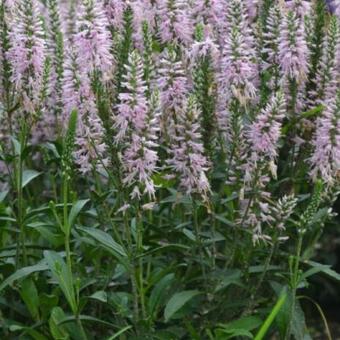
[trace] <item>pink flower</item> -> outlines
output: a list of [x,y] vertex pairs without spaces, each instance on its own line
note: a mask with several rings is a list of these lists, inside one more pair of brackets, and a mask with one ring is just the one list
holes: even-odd
[[100,0],[83,0],[80,6],[77,24],[77,32],[74,38],[74,44],[78,54],[82,58],[78,60],[83,64],[82,66],[87,69],[90,74],[92,74],[96,71],[100,72],[101,76],[104,81],[111,79],[113,70],[114,62],[111,51],[112,45],[112,40],[111,35],[108,29],[108,21],[103,8],[102,4]]
[[149,198],[153,199],[155,195],[155,187],[152,177],[156,170],[156,165],[158,160],[158,156],[156,150],[158,146],[157,141],[158,138],[160,106],[158,92],[153,92],[148,102],[146,96],[146,88],[145,83],[142,79],[143,75],[143,65],[140,55],[135,51],[129,55],[128,63],[125,67],[126,72],[123,85],[126,91],[119,95],[120,103],[118,106],[118,113],[114,118],[115,121],[114,128],[117,132],[115,138],[115,142],[122,148],[122,162],[124,173],[123,183],[132,188],[131,195],[132,199],[140,199],[143,194],[148,194]]
[[307,62],[308,58],[308,51],[303,26],[294,13],[290,11],[288,14],[283,17],[281,28],[280,44],[279,46],[280,52],[279,56],[282,73],[283,76],[290,79],[295,79],[299,83],[305,80],[308,70],[308,66]]
[[228,3],[227,12],[228,23],[225,41],[223,48],[223,55],[221,63],[220,84],[220,95],[224,97],[229,101],[233,97],[237,98],[242,105],[246,105],[246,103],[255,98],[256,92],[255,84],[257,73],[257,69],[254,60],[254,44],[250,33],[243,3],[239,0],[232,0]]
[[124,12],[127,8],[128,6],[128,2],[124,0],[109,0],[105,1],[105,13],[109,22],[110,25],[115,29],[119,31],[123,28],[124,20],[123,21],[124,16]]
[[26,0],[15,3],[15,8],[13,8],[13,20],[10,26],[11,29],[10,36],[11,47],[7,53],[7,57],[11,64],[12,68],[12,80],[17,93],[20,97],[24,111],[29,114],[36,114],[40,107],[40,95],[43,88],[43,78],[46,47],[44,39],[44,34],[42,22],[40,16],[39,6],[37,0]]
[[334,183],[338,175],[340,168],[340,91],[338,91],[336,96],[328,98],[324,103],[325,109],[322,115],[318,120],[315,136],[313,143],[314,147],[314,151],[311,160],[312,168],[311,175],[314,179],[318,177],[322,178],[326,182],[330,184]]
[[281,31],[279,49],[279,56],[282,79],[282,84],[284,84],[284,90],[290,110],[294,114],[303,110],[305,103],[303,98],[308,71],[308,67],[309,51],[307,46],[304,28],[303,19],[297,17],[295,13],[290,10],[283,18],[281,26]]
[[156,10],[151,1],[147,0],[136,0],[130,4],[131,6],[133,14],[133,23],[134,31],[133,36],[136,46],[139,50],[143,50],[143,22],[147,22],[149,31],[153,32],[155,25],[155,14]]
[[258,13],[259,0],[246,0],[246,7],[249,19],[251,20],[249,21],[253,21],[256,17]]
[[256,118],[254,122],[250,125],[247,136],[251,146],[251,150],[257,160],[262,160],[274,161],[277,156],[277,145],[281,134],[280,132],[282,119],[284,118],[284,106],[285,102],[282,94],[278,93],[277,95],[272,97],[270,101],[267,105]]
[[190,17],[189,12],[188,2],[183,0],[156,0],[157,8],[157,12],[160,38],[163,43],[181,43],[185,45],[189,44],[192,40],[193,30],[193,24]]
[[79,165],[79,168],[82,173],[87,173],[98,167],[99,169],[106,164],[106,146],[104,142],[104,133],[102,124],[97,112],[94,94],[91,87],[91,82],[87,70],[83,68],[82,63],[78,62],[78,57],[75,51],[69,50],[65,60],[64,73],[63,96],[64,111],[63,116],[64,125],[68,120],[69,115],[75,108],[78,112],[78,124],[76,142],[77,147],[74,154],[76,163]]
[[301,0],[291,0],[286,2],[287,8],[294,12],[299,17],[303,18],[307,15],[310,14],[311,8],[311,1]]
[[213,63],[214,68],[217,69],[219,61],[220,55],[219,47],[212,37],[211,38],[212,34],[207,26],[204,26],[204,35],[201,40],[193,42],[190,48],[187,52],[187,57],[190,68],[194,68],[198,60],[205,57],[210,56]]
[[88,173],[94,170],[98,171],[107,165],[108,161],[106,157],[106,145],[104,142],[104,131],[102,123],[95,110],[89,111],[79,117],[76,140],[76,149],[74,153],[75,162],[78,164],[80,172],[84,174]]
[[131,137],[131,134],[134,128],[140,130],[144,128],[145,120],[148,108],[147,105],[147,100],[145,94],[147,88],[143,79],[143,65],[140,57],[137,52],[133,52],[129,57],[128,64],[125,65],[126,72],[123,77],[123,81],[122,85],[125,90],[126,91],[119,94],[120,103],[118,106],[118,114],[115,118],[114,128],[117,132],[114,142],[119,143]]
[[185,191],[189,195],[196,193],[200,194],[204,200],[208,200],[208,196],[210,192],[210,185],[206,175],[209,168],[209,164],[207,159],[204,155],[204,148],[201,139],[199,120],[200,112],[197,106],[195,98],[192,95],[184,104],[176,126],[176,130],[179,133],[174,137],[174,141],[171,146],[170,154],[173,156],[167,161],[171,167],[180,177],[180,185]]
[[173,127],[173,120],[181,109],[189,89],[188,79],[187,79],[182,62],[177,59],[176,53],[172,50],[166,50],[163,55],[160,61],[160,65],[158,71],[159,75],[158,80],[158,84],[161,94],[161,101],[163,113],[161,119],[161,131],[165,138],[175,134]]
[[316,93],[314,93],[315,100],[322,102],[326,98],[330,98],[336,95],[336,91],[338,87],[338,80],[340,73],[340,29],[338,21],[336,17],[331,17],[330,20],[328,30],[323,46],[323,53],[322,58],[319,69],[318,68],[316,79]]
[[263,71],[267,70],[271,73],[271,78],[269,82],[268,87],[274,91],[278,90],[280,81],[280,67],[279,46],[280,42],[281,26],[282,16],[281,7],[277,5],[273,5],[269,10],[269,14],[266,23],[266,28],[263,33],[263,46],[262,51],[265,55],[265,58],[262,59],[262,63],[261,67]]

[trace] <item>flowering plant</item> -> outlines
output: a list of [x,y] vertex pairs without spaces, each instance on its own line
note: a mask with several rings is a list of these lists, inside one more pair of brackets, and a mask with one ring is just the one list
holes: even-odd
[[[317,245],[324,229],[336,216],[333,207],[339,193],[340,177],[340,1],[204,0],[190,1],[174,0],[0,0],[0,277],[0,302],[5,308],[0,314],[0,338],[69,339],[103,338],[112,335],[111,339],[228,339],[243,336],[258,339],[271,335],[281,339],[304,339],[310,336],[298,293],[312,275],[320,272],[339,280],[339,274],[314,261],[318,256]],[[276,316],[276,324],[268,328]]]

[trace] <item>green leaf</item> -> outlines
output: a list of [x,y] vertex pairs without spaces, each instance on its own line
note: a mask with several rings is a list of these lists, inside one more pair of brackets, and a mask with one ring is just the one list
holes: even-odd
[[36,230],[40,233],[42,237],[52,244],[54,247],[58,247],[64,244],[64,235],[55,233],[53,233],[50,229],[51,226],[46,223],[36,222],[27,224],[27,228],[32,228]]
[[65,327],[59,325],[60,321],[65,318],[65,315],[63,311],[60,307],[56,307],[52,309],[51,315],[49,321],[49,325],[51,334],[55,340],[66,340],[70,338],[68,332],[67,332]]
[[295,302],[295,306],[292,317],[291,318],[291,332],[294,337],[294,339],[299,340],[305,340],[308,335],[308,332],[305,320],[305,316],[300,304],[300,303],[297,299]]
[[[97,323],[111,327],[115,328],[118,327],[114,324],[97,318],[91,316],[85,315],[79,315],[78,318],[82,321],[88,321]],[[72,316],[68,316],[63,318],[64,319],[59,320],[58,325],[59,326],[67,323],[76,321],[76,318],[73,314]]]
[[233,284],[242,287],[244,287],[241,280],[242,272],[238,269],[230,269],[232,270],[227,270],[224,274],[221,281],[217,284],[215,289],[214,291],[215,293],[220,291],[221,290],[226,288]]
[[45,261],[42,261],[37,264],[32,266],[25,267],[18,270],[3,281],[0,285],[0,293],[6,286],[11,285],[14,281],[25,278],[33,273],[41,271],[44,271],[48,269],[48,267]]
[[45,143],[44,145],[48,150],[52,151],[52,152],[55,157],[55,158],[59,159],[60,157],[60,155],[55,144],[49,143]]
[[15,154],[16,156],[20,156],[21,154],[21,145],[19,141],[13,137],[11,137],[12,142],[14,147]]
[[294,119],[288,122],[287,124],[282,127],[281,131],[283,135],[286,135],[291,128],[295,125],[302,119],[308,119],[316,117],[324,110],[324,106],[320,105],[316,107],[311,109],[311,110],[301,113]]
[[320,272],[338,281],[340,281],[340,274],[335,271],[332,268],[331,270],[331,266],[322,264],[312,261],[307,261],[303,263],[306,263],[312,267],[304,273],[301,277],[301,279],[305,279],[317,273],[321,273]]
[[184,291],[176,293],[172,296],[166,305],[164,312],[165,323],[166,322],[168,322],[174,315],[177,312],[189,301],[194,297],[200,294],[201,293],[197,290],[186,290],[188,291]]
[[287,298],[287,294],[286,290],[284,290],[277,301],[272,310],[261,327],[255,338],[255,340],[263,340],[269,328],[281,309],[285,302]]
[[262,273],[264,270],[265,268],[267,271],[272,270],[280,270],[281,268],[280,266],[272,265],[266,267],[266,269],[264,265],[259,265],[255,266],[250,266],[248,270],[249,272],[249,273],[253,274],[258,273]]
[[128,326],[127,326],[123,328],[116,333],[112,336],[107,339],[108,340],[112,340],[116,339],[121,335],[133,327],[130,325]]
[[55,295],[51,294],[41,293],[40,295],[39,293],[39,298],[40,306],[39,306],[41,313],[41,317],[46,320],[50,315],[50,314],[54,307],[56,307],[58,304],[58,297]]
[[69,215],[68,224],[69,228],[71,228],[74,223],[75,219],[76,219],[80,212],[89,200],[90,199],[85,199],[87,200],[80,200],[75,203],[74,203],[72,207]]
[[148,308],[151,315],[154,315],[160,305],[165,299],[167,295],[168,291],[168,289],[174,279],[175,275],[171,273],[165,276],[156,284],[151,293],[148,302]]
[[107,293],[104,291],[98,291],[94,293],[89,297],[89,298],[100,301],[101,302],[106,303],[108,302]]
[[21,332],[21,333],[17,338],[23,339],[28,337],[23,336],[27,333],[30,336],[29,339],[36,340],[48,340],[48,338],[44,335],[37,331],[31,327],[24,326],[17,324],[13,324],[9,326],[9,330],[12,332]]
[[274,281],[270,282],[270,283],[274,291],[278,298],[279,298],[282,291],[286,290],[287,292],[287,296],[286,300],[281,309],[277,315],[275,322],[277,326],[280,336],[280,338],[284,338],[287,332],[288,327],[290,322],[291,307],[292,295],[291,289],[288,288],[288,286],[283,285],[280,283]]
[[57,253],[53,251],[44,251],[44,256],[48,264],[48,266],[53,276],[58,282],[60,288],[64,294],[74,314],[77,312],[77,307],[75,295],[75,289],[74,289],[72,273],[69,272],[69,270],[61,256]]
[[0,192],[0,203],[3,202],[9,192],[9,190],[4,191]]
[[234,227],[235,225],[235,224],[221,215],[214,214],[213,217],[214,215],[214,219],[215,218],[224,224],[230,227]]
[[39,317],[39,298],[37,289],[32,279],[28,278],[26,278],[22,283],[21,285],[20,294],[28,309],[33,319],[37,320]]
[[253,339],[253,334],[250,332],[246,330],[240,329],[236,329],[228,331],[223,329],[218,329],[216,332],[217,337],[216,340],[226,340],[234,338],[245,337],[252,339]]
[[23,188],[34,179],[43,173],[39,172],[38,172],[34,170],[30,170],[28,169],[23,171],[22,180],[22,188]]
[[113,255],[125,258],[127,258],[127,255],[123,247],[113,240],[112,236],[105,232],[99,229],[83,227],[78,228],[78,229],[84,232],[88,235],[90,236],[100,243],[100,245],[112,253]]
[[324,106],[322,105],[320,105],[307,111],[302,113],[301,114],[299,117],[300,120],[304,118],[304,119],[308,118],[312,118],[318,116],[324,110]]
[[222,330],[233,333],[236,330],[241,330],[250,331],[257,328],[262,324],[262,320],[260,317],[256,316],[247,316],[249,317],[244,317],[240,319],[236,320],[224,325],[225,324],[221,325],[218,326],[224,329]]

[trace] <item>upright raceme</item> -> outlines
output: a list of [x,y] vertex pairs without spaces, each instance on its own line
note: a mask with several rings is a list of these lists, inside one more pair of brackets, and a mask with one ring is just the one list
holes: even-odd
[[262,52],[264,55],[262,61],[262,67],[264,71],[268,71],[271,77],[269,81],[268,87],[274,91],[276,91],[279,89],[280,77],[280,62],[279,53],[280,35],[282,16],[281,8],[276,4],[269,9],[269,14],[264,28],[263,37],[263,48]]
[[158,71],[158,83],[161,93],[162,114],[161,121],[161,128],[162,134],[167,141],[176,134],[174,127],[178,116],[189,90],[188,80],[185,73],[183,64],[181,60],[179,60],[175,52],[171,49],[165,51],[160,61],[160,65]]
[[159,34],[162,42],[165,43],[177,44],[179,43],[187,45],[192,41],[193,29],[193,23],[190,17],[189,10],[188,1],[180,0],[157,0],[157,12],[159,30]]
[[54,112],[56,121],[57,120],[62,112],[62,92],[63,74],[64,52],[64,36],[62,32],[61,20],[60,15],[60,9],[59,4],[57,0],[47,0],[48,16],[48,41],[49,55],[51,59],[51,73],[50,92],[51,96],[49,104],[50,106],[50,111]]
[[287,100],[291,113],[296,113],[302,109],[304,104],[302,99],[302,95],[307,77],[308,69],[308,50],[305,38],[305,35],[303,19],[299,18],[295,12],[290,9],[284,16],[282,22],[279,49],[279,57],[281,70],[281,74],[283,78]]
[[314,179],[321,177],[326,182],[331,185],[335,183],[339,175],[340,165],[340,92],[338,89],[336,96],[332,96],[326,100],[324,102],[325,109],[321,117],[318,119],[317,124],[315,138],[313,143],[314,147],[314,151],[311,159],[312,169],[311,174]]
[[263,225],[272,225],[274,221],[272,214],[272,207],[268,200],[270,197],[270,193],[267,187],[270,177],[277,178],[277,168],[275,161],[278,155],[278,142],[281,135],[281,123],[284,117],[284,108],[285,104],[283,94],[279,92],[274,96],[250,126],[247,132],[247,139],[249,143],[250,154],[244,167],[244,187],[242,190],[245,195],[245,199],[240,199],[241,219],[241,223],[254,229],[254,240],[269,238],[263,231]]
[[44,33],[39,6],[37,0],[25,0],[21,1],[16,1],[13,10],[13,19],[9,26],[11,30],[10,35],[11,48],[8,52],[8,59],[10,60],[12,69],[12,78],[18,98],[21,103],[25,118],[29,119],[40,110],[41,103],[40,96],[43,89],[43,79],[46,50],[46,45],[44,37]]
[[79,57],[79,61],[82,67],[86,68],[89,74],[93,74],[95,72],[99,72],[100,76],[103,81],[106,81],[112,78],[114,63],[111,51],[112,45],[112,39],[108,27],[109,23],[105,14],[101,0],[83,0],[80,6],[77,24],[77,32],[74,39],[74,43]]
[[190,96],[184,104],[182,108],[181,113],[178,117],[178,121],[175,127],[177,132],[177,133],[171,146],[170,158],[168,162],[172,169],[179,175],[180,181],[180,186],[188,195],[195,194],[199,194],[204,200],[208,200],[210,191],[210,186],[207,177],[207,172],[209,168],[209,164],[207,159],[204,154],[204,149],[201,137],[199,121],[200,121],[200,112],[197,106],[196,99],[194,96]]
[[140,56],[137,51],[133,51],[129,56],[128,64],[125,67],[125,72],[123,86],[123,92],[119,94],[120,103],[118,106],[118,112],[114,119],[115,123],[114,128],[116,132],[115,143],[119,145],[122,151],[122,162],[124,173],[123,183],[127,185],[131,188],[131,198],[141,199],[143,194],[147,194],[150,199],[154,198],[155,192],[155,187],[152,177],[156,170],[156,164],[158,159],[157,152],[158,143],[157,145],[160,108],[159,97],[158,92],[154,92],[148,101],[146,94],[147,88],[143,79],[143,64]]
[[255,98],[256,92],[255,84],[257,71],[256,66],[253,41],[250,30],[245,7],[243,1],[239,0],[232,0],[228,3],[226,20],[227,24],[227,29],[223,49],[223,55],[221,63],[221,72],[220,77],[222,96],[226,96],[229,101],[233,96],[238,100],[241,105],[245,105],[251,100]]
[[278,154],[277,150],[277,146],[281,133],[281,123],[284,117],[284,105],[285,103],[284,98],[281,92],[272,97],[268,104],[256,118],[256,120],[250,126],[247,134],[253,156],[255,161],[266,160],[271,162],[275,160]]
[[316,100],[322,101],[327,98],[330,98],[336,95],[336,91],[339,84],[338,80],[340,72],[340,61],[339,57],[340,45],[340,34],[339,23],[336,17],[331,17],[326,37],[323,48],[323,54],[319,69],[317,70],[316,85],[316,92],[313,97],[318,99]]
[[91,85],[91,80],[85,68],[85,71],[83,65],[79,60],[77,53],[73,50],[69,50],[65,60],[64,71],[63,98],[64,108],[63,119],[64,123],[73,109],[78,110],[78,124],[76,140],[77,147],[75,153],[75,162],[79,165],[81,173],[87,173],[98,166],[101,167],[106,164],[106,157],[105,153],[106,147],[103,141],[104,137],[104,133],[101,121],[98,116],[95,98]]

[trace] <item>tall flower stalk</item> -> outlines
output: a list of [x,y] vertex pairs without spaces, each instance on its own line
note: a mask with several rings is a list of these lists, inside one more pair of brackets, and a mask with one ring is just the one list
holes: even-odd
[[17,100],[20,104],[20,113],[18,119],[23,120],[29,125],[36,121],[42,104],[40,101],[40,95],[43,88],[43,80],[46,51],[46,44],[44,38],[45,34],[43,28],[38,2],[35,0],[27,0],[20,2],[16,2],[13,14],[13,19],[10,25],[10,40],[11,46],[7,54],[11,64],[12,71],[12,75],[11,79],[18,94]]
[[284,115],[284,106],[285,104],[283,94],[279,93],[272,97],[270,101],[250,126],[247,132],[247,139],[249,140],[250,154],[244,169],[245,173],[244,179],[245,187],[245,193],[247,196],[252,192],[249,197],[241,201],[241,210],[243,210],[241,223],[253,228],[255,242],[260,238],[268,238],[263,232],[263,224],[267,224],[271,225],[274,221],[268,201],[270,194],[266,189],[266,187],[271,178],[277,178],[277,166],[275,162],[278,156],[278,144],[281,133],[281,126]]
[[17,221],[20,231],[20,242],[18,242],[17,258],[21,247],[22,262],[25,266],[27,262],[26,249],[26,232],[24,224],[25,213],[23,191],[24,153],[30,133],[32,125],[38,120],[43,103],[41,101],[45,82],[44,71],[46,47],[44,37],[43,27],[40,15],[39,4],[34,0],[26,0],[22,2],[15,2],[12,9],[12,16],[10,24],[10,47],[6,53],[6,56],[10,62],[11,72],[11,80],[17,95],[15,99],[17,108],[15,114],[18,125],[17,131],[20,148],[14,148],[17,161],[15,169],[17,200]]
[[303,21],[294,11],[290,10],[287,14],[284,15],[281,25],[281,31],[279,49],[279,57],[281,70],[281,74],[283,77],[285,92],[289,111],[292,115],[296,115],[302,110],[304,103],[302,99],[302,95],[304,90],[308,72],[308,50],[305,38],[305,34]]
[[204,27],[203,25],[198,25],[196,29],[196,40],[191,49],[188,57],[192,66],[192,70],[194,85],[194,89],[199,106],[202,113],[201,118],[202,132],[202,136],[205,149],[208,155],[212,157],[214,148],[215,148],[217,136],[217,126],[216,105],[215,101],[216,95],[216,86],[215,71],[217,63],[219,57],[219,53],[217,45],[209,36],[205,36]]
[[60,14],[60,8],[58,2],[55,0],[48,0],[47,4],[49,15],[49,46],[50,55],[52,60],[51,64],[51,85],[50,92],[52,97],[49,105],[50,109],[54,114],[54,116],[50,123],[52,125],[54,120],[57,127],[56,131],[58,134],[60,120],[63,110],[62,106],[63,102],[62,97],[63,77],[64,73],[63,71],[64,61],[64,35],[62,31],[61,21]]
[[112,39],[111,34],[108,28],[109,24],[101,2],[92,0],[82,0],[79,10],[80,12],[76,25],[77,31],[74,38],[74,42],[79,58],[78,62],[80,63],[82,68],[86,69],[89,74],[92,75],[96,72],[99,72],[101,79],[104,81],[112,80],[114,63],[111,51],[112,43]]
[[321,102],[327,98],[335,97],[338,83],[340,60],[339,62],[340,40],[340,30],[338,21],[336,17],[331,17],[330,20],[328,29],[324,43],[323,48],[324,52],[321,59],[319,68],[318,68],[316,76],[316,89],[314,93],[314,99],[321,101]]
[[156,152],[157,146],[156,139],[157,141],[159,110],[159,97],[156,91],[148,101],[146,94],[147,88],[143,79],[144,70],[140,55],[135,51],[130,54],[128,63],[126,66],[126,72],[123,85],[126,92],[121,93],[119,96],[121,102],[118,106],[118,113],[115,119],[115,130],[118,132],[114,141],[122,145],[122,157],[125,176],[122,182],[133,188],[131,194],[132,199],[136,198],[140,199],[142,194],[148,194],[149,198],[154,198],[155,192],[152,176],[156,169],[156,164],[158,157]]
[[227,12],[227,29],[223,49],[223,54],[221,63],[220,86],[221,95],[223,94],[227,99],[227,105],[235,97],[241,106],[245,106],[256,97],[256,69],[253,40],[247,18],[246,10],[242,1],[238,0],[233,0],[228,3]]
[[337,179],[340,166],[340,91],[338,90],[335,97],[328,98],[324,103],[325,108],[321,116],[317,122],[317,129],[313,143],[314,147],[314,151],[311,159],[312,169],[311,174],[313,178],[323,178],[323,180],[331,186]]
[[113,116],[114,124],[114,130],[117,132],[114,138],[114,142],[120,149],[123,173],[122,183],[128,188],[123,193],[128,192],[132,201],[136,214],[136,251],[133,250],[129,227],[126,219],[127,215],[125,213],[125,221],[126,239],[128,240],[131,263],[130,273],[134,299],[134,319],[136,323],[139,319],[139,307],[140,305],[143,318],[146,318],[145,293],[144,289],[143,266],[143,260],[141,257],[138,262],[139,270],[139,275],[137,278],[137,271],[135,265],[135,256],[138,256],[143,250],[143,215],[141,209],[142,202],[144,197],[151,201],[155,199],[155,185],[153,180],[153,176],[157,169],[158,154],[157,156],[158,142],[160,103],[158,91],[153,91],[149,99],[147,95],[147,86],[143,79],[144,73],[144,68],[140,54],[135,50],[129,54],[128,62],[125,66],[125,73],[123,76],[122,91],[119,95],[120,102],[117,107],[117,115]]
[[180,182],[180,186],[186,194],[190,195],[195,193],[201,196],[206,201],[209,199],[210,187],[207,177],[207,172],[209,168],[209,163],[204,153],[204,149],[201,136],[199,122],[201,113],[197,105],[197,101],[194,96],[190,96],[184,104],[181,114],[178,117],[178,121],[175,127],[179,135],[174,136],[174,142],[171,146],[171,152],[172,158],[168,160],[168,163],[179,176]]
[[182,0],[157,0],[156,4],[157,8],[156,15],[157,13],[159,28],[159,32],[160,38],[163,43],[173,43],[187,45],[192,41],[193,29],[193,24],[190,17],[189,12],[189,7],[187,2]]
[[183,62],[179,60],[176,52],[172,49],[167,49],[164,53],[160,61],[160,66],[158,70],[158,84],[160,91],[162,110],[161,123],[161,133],[167,144],[170,145],[173,137],[177,134],[175,126],[177,124],[178,116],[190,88],[187,77],[184,70]]

